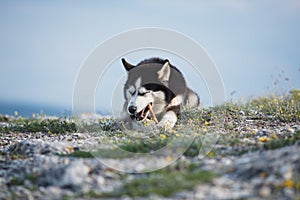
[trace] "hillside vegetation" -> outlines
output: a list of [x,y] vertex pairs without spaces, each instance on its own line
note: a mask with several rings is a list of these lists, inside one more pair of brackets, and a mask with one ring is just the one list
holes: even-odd
[[[252,99],[245,102],[227,102],[222,105],[209,108],[193,109],[184,109],[175,128],[171,131],[156,130],[151,134],[140,137],[139,133],[126,131],[118,126],[115,119],[107,118],[91,121],[84,121],[72,117],[58,118],[52,118],[42,115],[35,115],[31,118],[24,118],[20,116],[6,116],[0,115],[0,186],[0,199],[31,198],[41,199],[46,198],[71,199],[75,198],[86,199],[103,197],[108,198],[133,197],[161,197],[174,199],[206,198],[210,199],[277,198],[300,199],[300,90],[292,90],[289,94],[281,96],[273,95]],[[180,140],[187,137],[192,138],[190,146],[177,161],[162,169],[147,173],[136,173],[134,166],[137,170],[145,166],[137,166],[129,160],[127,155],[114,154],[116,148],[135,153],[152,153],[164,147],[174,140]],[[118,171],[101,163],[96,157],[105,157],[122,159],[124,166],[134,169],[129,173]],[[203,155],[199,155],[199,151],[211,133],[217,136],[212,148]],[[90,144],[100,146],[96,154]],[[172,155],[166,155],[160,159],[172,160]]]

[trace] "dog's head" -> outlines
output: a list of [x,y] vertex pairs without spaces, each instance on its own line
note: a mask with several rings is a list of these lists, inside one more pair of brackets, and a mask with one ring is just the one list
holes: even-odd
[[145,120],[148,116],[150,119],[149,110],[149,104],[151,105],[155,114],[158,115],[163,112],[169,101],[175,96],[169,88],[168,89],[169,80],[171,72],[171,68],[168,60],[163,61],[165,62],[155,63],[143,62],[135,66],[129,63],[124,59],[121,60],[128,74],[128,77],[124,87],[124,97],[126,101],[127,108],[127,112],[132,119],[139,121]]

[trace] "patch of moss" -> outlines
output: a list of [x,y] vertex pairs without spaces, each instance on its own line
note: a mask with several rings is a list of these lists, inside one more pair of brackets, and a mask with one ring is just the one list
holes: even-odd
[[174,165],[172,165],[160,170],[148,173],[136,174],[134,179],[127,179],[128,175],[124,174],[120,176],[122,180],[122,184],[120,188],[110,192],[87,191],[87,192],[78,193],[77,197],[86,198],[112,198],[129,197],[133,198],[144,197],[146,198],[153,195],[168,197],[178,192],[189,190],[193,189],[196,185],[203,183],[209,182],[217,175],[212,172],[208,171],[204,171],[200,169],[201,165],[200,163],[193,163],[189,164],[184,162],[178,162]]
[[274,149],[283,147],[288,145],[292,145],[296,143],[296,142],[300,142],[300,130],[299,130],[294,133],[289,135],[284,138],[278,139],[280,138],[275,138],[268,141],[264,143],[264,149]]
[[193,143],[192,143],[184,154],[185,156],[192,157],[198,156],[200,147],[200,143],[196,142],[199,140],[194,140]]
[[152,173],[145,177],[135,179],[124,184],[120,190],[116,194],[111,194],[111,196],[117,196],[126,195],[132,197],[144,197],[155,194],[157,195],[166,197],[178,192],[185,190],[189,190],[198,184],[202,182],[206,182],[210,181],[214,176],[214,174],[210,172],[198,170],[188,171],[175,171],[160,170],[160,171]]
[[152,151],[155,151],[167,145],[169,141],[168,139],[162,139],[157,138],[146,141],[140,140],[141,141],[126,143],[120,144],[119,147],[124,150],[127,151],[135,153],[148,153]]
[[9,117],[5,116],[0,114],[0,122],[9,122],[10,121]]
[[36,183],[37,181],[37,175],[33,174],[26,174],[24,178],[27,180],[31,181],[32,183]]
[[9,133],[10,131],[9,127],[5,126],[0,126],[0,133]]
[[12,177],[8,184],[11,185],[16,185],[14,186],[21,185],[22,185],[24,181],[17,177],[13,177],[13,179]]
[[109,134],[110,133],[114,133],[120,131],[120,128],[116,120],[109,117],[103,117],[105,118],[100,118],[100,119],[92,123],[80,122],[80,119],[78,124],[80,124],[78,127],[79,131],[84,132],[88,132],[92,133],[102,131]]
[[75,151],[69,154],[60,154],[60,156],[67,156],[71,157],[84,158],[94,158],[93,154],[91,152],[85,151]]
[[76,124],[73,122],[69,122],[68,120],[60,119],[47,119],[43,120],[35,119],[28,119],[18,118],[18,119],[14,121],[9,123],[9,125],[4,127],[0,127],[0,132],[6,133],[9,132],[43,132],[57,134],[61,133],[76,132],[77,130]]
[[29,157],[27,155],[23,154],[8,154],[9,156],[12,160],[22,159],[26,159]]
[[[81,198],[98,198],[96,199],[103,197],[103,194],[96,191],[86,191],[88,192],[84,192],[78,195],[77,196]],[[68,199],[67,197],[66,199]],[[73,199],[72,197],[71,199]]]

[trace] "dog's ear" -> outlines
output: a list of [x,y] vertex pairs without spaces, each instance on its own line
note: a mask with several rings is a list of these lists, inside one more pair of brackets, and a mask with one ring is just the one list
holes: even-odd
[[158,75],[158,79],[162,81],[163,82],[168,82],[169,80],[170,75],[171,71],[170,65],[168,60],[167,59],[165,63],[162,67],[157,73]]
[[135,66],[129,63],[123,58],[122,59],[122,63],[124,67],[126,70],[127,71],[128,71],[135,67]]

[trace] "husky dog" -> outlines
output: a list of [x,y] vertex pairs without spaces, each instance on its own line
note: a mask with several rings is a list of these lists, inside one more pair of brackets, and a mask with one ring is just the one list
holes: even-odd
[[152,118],[150,109],[151,107],[157,118],[158,126],[163,128],[172,129],[176,122],[181,108],[182,106],[195,107],[199,106],[199,98],[197,94],[189,88],[187,87],[186,82],[181,72],[175,67],[170,64],[169,60],[165,60],[158,58],[151,58],[142,61],[136,65],[129,64],[123,57],[122,63],[127,72],[128,77],[124,87],[124,95],[125,101],[121,115],[121,119],[124,121],[127,128],[135,128],[139,121]]

